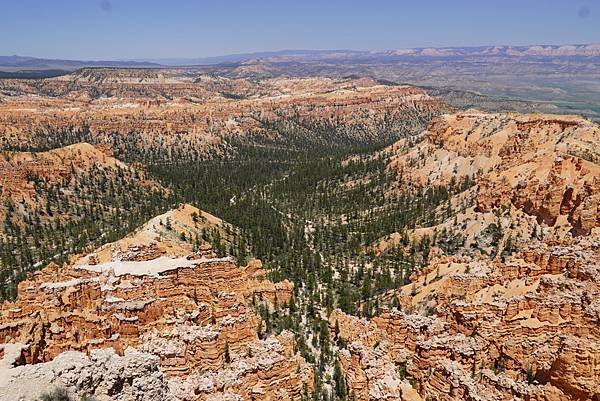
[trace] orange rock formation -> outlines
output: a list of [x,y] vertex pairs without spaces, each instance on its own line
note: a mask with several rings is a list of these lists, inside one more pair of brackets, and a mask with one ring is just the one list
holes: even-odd
[[[5,302],[0,308],[0,343],[24,344],[17,364],[38,364],[51,361],[66,351],[90,352],[97,349],[111,348],[121,355],[130,347],[157,357],[159,369],[172,379],[175,390],[184,400],[206,400],[220,394],[238,394],[248,399],[251,392],[253,399],[300,399],[304,385],[310,386],[312,372],[300,356],[295,356],[289,332],[262,341],[257,337],[263,323],[249,305],[253,298],[272,307],[275,303],[284,304],[290,300],[294,286],[288,281],[273,283],[265,279],[265,272],[257,260],[240,269],[228,258],[218,258],[208,247],[192,253],[190,243],[180,240],[181,232],[198,231],[198,216],[209,224],[220,227],[226,223],[191,206],[182,206],[152,220],[134,234],[115,243],[109,244],[67,266],[50,265],[19,284],[19,294],[16,302]],[[167,219],[172,222],[168,229],[159,224]]]
[[[0,81],[0,94],[5,93],[0,104],[0,149],[20,149],[27,145],[38,147],[50,141],[67,141],[77,132],[77,141],[112,144],[118,153],[131,153],[131,147],[149,152],[160,150],[162,161],[179,149],[188,156],[205,152],[234,137],[245,137],[258,134],[275,138],[287,134],[273,125],[289,118],[305,126],[303,135],[309,136],[315,134],[308,127],[342,127],[346,136],[378,135],[395,129],[393,121],[411,124],[415,116],[434,114],[445,106],[418,88],[406,86],[386,86],[369,79],[283,78],[259,80],[218,78],[187,70],[163,70],[89,69],[66,76],[38,81]],[[356,126],[371,128],[366,130],[351,129]]]
[[[600,268],[600,172],[599,157],[600,127],[579,117],[533,115],[487,114],[474,111],[441,117],[433,121],[419,143],[412,148],[403,140],[392,146],[390,167],[401,170],[406,183],[416,189],[427,185],[446,184],[468,175],[475,179],[475,186],[451,200],[454,205],[470,200],[472,205],[439,226],[417,228],[411,235],[431,233],[442,228],[470,236],[473,246],[466,246],[453,256],[434,251],[427,267],[412,277],[412,283],[389,295],[398,299],[401,309],[386,310],[369,322],[335,311],[330,318],[331,327],[338,325],[340,335],[349,345],[339,353],[350,389],[354,391],[358,400],[385,399],[490,400],[594,400],[600,398],[600,328],[599,324]],[[497,222],[500,236],[498,257],[476,249],[477,240],[493,222]],[[382,251],[399,238],[391,236],[377,246]],[[509,237],[516,243],[516,249],[500,252]]]

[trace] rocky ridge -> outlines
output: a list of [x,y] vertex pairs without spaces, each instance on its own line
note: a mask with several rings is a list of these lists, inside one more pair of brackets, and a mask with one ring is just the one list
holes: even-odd
[[167,202],[172,193],[149,176],[144,168],[137,164],[126,164],[113,157],[110,147],[85,143],[78,143],[45,151],[28,152],[12,151],[3,152],[0,162],[0,218],[2,222],[0,229],[0,299],[13,298],[16,294],[16,283],[25,278],[25,273],[43,266],[51,260],[64,260],[76,253],[92,249],[96,246],[123,236],[153,215],[163,210],[163,204]]
[[[47,187],[60,187],[65,196],[74,196],[74,187],[82,182],[87,176],[105,174],[109,177],[115,177],[119,175],[132,175],[131,181],[135,181],[135,185],[144,188],[149,191],[167,191],[156,182],[147,176],[143,170],[126,164],[113,157],[111,148],[99,145],[95,146],[86,143],[79,143],[43,152],[5,152],[0,162],[0,201],[4,203],[10,201],[19,204],[17,212],[22,218],[36,209],[42,209],[46,206],[48,194],[41,190],[37,184],[42,183]],[[5,213],[4,208],[0,212]]]
[[[595,362],[598,357],[599,342],[597,298],[600,290],[597,283],[600,239],[597,228],[591,236],[577,239],[573,243],[553,245],[537,242],[503,262],[454,258],[433,259],[428,270],[395,294],[399,298],[400,309],[386,310],[367,324],[337,310],[330,318],[330,327],[340,327],[339,336],[349,343],[348,348],[340,353],[349,387],[355,391],[358,399],[386,399],[401,394],[401,379],[411,378],[416,391],[422,399],[508,400],[512,399],[557,400],[595,399],[600,391],[599,373]],[[394,383],[378,398],[371,394],[380,390],[377,381],[389,374],[390,370],[380,363],[386,360],[391,364]]]
[[[300,356],[293,354],[293,337],[287,332],[260,340],[263,322],[250,306],[251,302],[261,302],[271,308],[288,303],[294,288],[290,282],[271,283],[265,279],[265,272],[257,260],[240,269],[228,258],[218,258],[208,244],[195,245],[192,238],[206,223],[225,230],[223,221],[192,207],[184,205],[152,220],[130,236],[83,256],[66,266],[50,265],[19,284],[19,294],[16,302],[5,302],[0,309],[0,341],[3,345],[3,399],[20,399],[53,386],[63,387],[80,396],[87,393],[101,399],[156,399],[191,400],[248,398],[250,393],[254,399],[300,399],[305,387],[310,388],[312,371]],[[73,369],[85,371],[88,376],[72,376]],[[31,380],[36,380],[40,385],[31,386]]]
[[[469,175],[476,184],[449,201],[454,206],[463,204],[463,210],[437,226],[417,228],[407,234],[413,239],[446,231],[466,236],[463,247],[449,256],[439,248],[433,249],[425,269],[414,273],[409,284],[389,294],[398,305],[367,321],[336,311],[329,318],[332,333],[337,326],[339,344],[348,344],[339,354],[349,387],[359,400],[384,399],[493,400],[593,400],[600,397],[600,374],[597,364],[600,339],[598,306],[600,265],[600,226],[598,204],[600,168],[598,161],[599,127],[582,118],[538,115],[490,114],[470,111],[436,118],[422,136],[422,141],[414,146],[402,140],[387,150],[391,154],[389,168],[402,171],[403,184],[417,190],[433,185],[444,185]],[[391,236],[375,247],[382,252],[402,238]],[[482,245],[481,239],[495,230],[490,244]]]
[[259,137],[273,140],[284,138],[294,132],[306,140],[317,140],[315,133],[322,129],[338,130],[342,139],[380,141],[413,125],[446,107],[420,89],[408,86],[387,86],[370,79],[297,78],[247,79],[233,79],[206,75],[183,70],[152,70],[94,69],[85,70],[63,77],[34,81],[0,81],[0,93],[4,93],[0,106],[0,149],[12,149],[56,147],[74,142],[109,143],[119,156],[137,159],[157,158],[161,160],[181,157],[203,156],[235,138],[250,140]]
[[426,186],[442,185],[447,186],[468,178],[476,184],[475,188],[451,200],[454,207],[465,204],[465,211],[456,218],[464,221],[463,232],[468,223],[485,216],[488,222],[472,233],[479,232],[489,225],[491,212],[512,207],[512,222],[531,216],[540,224],[553,228],[550,232],[559,237],[566,232],[576,235],[589,234],[592,228],[600,225],[600,153],[596,145],[600,140],[600,127],[595,123],[577,116],[494,114],[471,111],[437,117],[421,135],[416,146],[404,138],[385,150],[389,155],[389,168],[398,170],[403,176],[401,185],[417,190]]

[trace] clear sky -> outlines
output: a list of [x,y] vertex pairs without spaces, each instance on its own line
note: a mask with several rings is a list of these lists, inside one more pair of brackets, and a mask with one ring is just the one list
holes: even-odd
[[600,42],[600,0],[296,0],[36,0],[0,0],[0,55],[14,54],[53,58],[94,59],[120,59],[186,57],[199,57],[258,51],[289,49],[353,49],[378,50],[411,47],[486,45],[503,44],[555,44]]

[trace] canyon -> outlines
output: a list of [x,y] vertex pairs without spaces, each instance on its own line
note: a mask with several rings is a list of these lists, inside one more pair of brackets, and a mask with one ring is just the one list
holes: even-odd
[[[273,70],[282,59],[242,63],[219,75],[224,66],[150,69],[88,68],[50,79],[0,80],[1,219],[0,400],[36,400],[61,389],[73,400],[249,400],[356,401],[489,400],[600,400],[600,125],[582,116],[535,113],[493,112],[454,107],[425,89],[359,76],[280,76]],[[589,48],[521,49],[523,58],[543,52],[597,51]]]

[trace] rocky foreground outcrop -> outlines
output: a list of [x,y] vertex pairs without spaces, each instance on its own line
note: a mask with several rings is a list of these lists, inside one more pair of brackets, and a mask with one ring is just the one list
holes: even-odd
[[[342,344],[349,344],[339,354],[349,387],[360,400],[385,399],[486,400],[600,400],[600,214],[598,208],[600,196],[600,127],[582,118],[536,115],[494,115],[476,112],[445,116],[433,121],[419,144],[411,148],[404,140],[393,146],[390,168],[400,169],[405,184],[417,190],[433,185],[448,185],[469,176],[474,185],[448,201],[457,213],[436,227],[419,227],[407,234],[412,239],[445,231],[465,238],[463,245],[452,256],[437,248],[432,249],[426,268],[412,275],[410,284],[388,294],[399,305],[367,321],[335,311],[330,318],[331,329],[337,327]],[[382,252],[398,238],[391,236],[376,246]],[[402,390],[408,382],[417,395]]]
[[0,343],[4,343],[0,392],[2,399],[17,400],[53,386],[64,387],[76,395],[91,394],[102,400],[166,399],[181,400],[233,399],[298,399],[311,384],[312,371],[293,349],[293,335],[285,332],[276,337],[258,338],[264,329],[262,321],[249,304],[262,303],[271,308],[288,303],[294,291],[290,282],[273,283],[265,279],[265,272],[257,260],[239,268],[228,258],[219,258],[207,244],[199,244],[192,241],[202,226],[225,231],[226,223],[191,206],[182,206],[152,220],[132,235],[102,248],[65,266],[50,265],[20,283],[18,299],[0,306]]
[[[330,318],[331,327],[339,326],[339,335],[350,345],[339,353],[349,387],[355,391],[359,400],[392,399],[401,391],[401,378],[412,378],[414,387],[422,399],[457,400],[594,400],[600,396],[600,372],[597,361],[600,356],[600,284],[600,232],[596,228],[591,235],[561,244],[534,243],[504,262],[447,258],[433,260],[434,269],[397,292],[402,309],[387,310],[369,322],[335,311]],[[380,397],[373,396],[381,391],[378,382],[388,375],[394,379]],[[430,309],[431,317],[410,311],[425,311]],[[393,369],[385,367],[385,360]]]
[[[72,393],[79,393],[83,396],[92,394],[96,399],[117,400],[175,400],[169,390],[167,378],[158,366],[158,358],[154,355],[128,348],[122,357],[111,348],[93,350],[89,355],[79,352],[64,352],[49,362],[32,365],[23,365],[11,368],[10,364],[16,361],[8,361],[8,355],[3,359],[4,366],[0,367],[0,400],[35,400],[42,394],[50,394],[57,389],[69,388]],[[13,352],[13,356],[18,359],[23,345],[4,344],[4,352]]]

